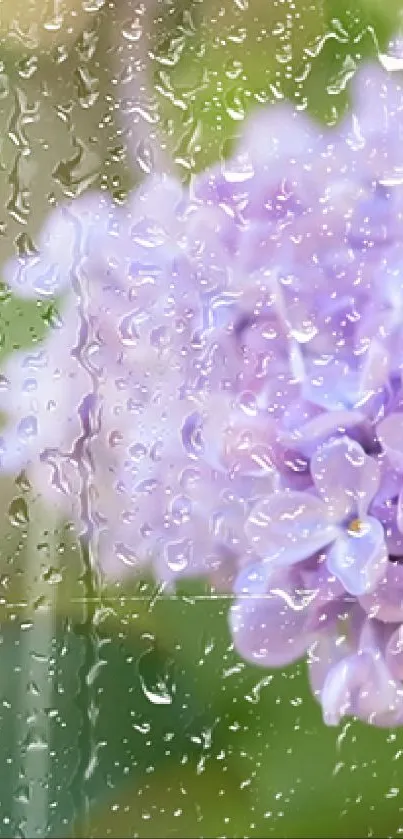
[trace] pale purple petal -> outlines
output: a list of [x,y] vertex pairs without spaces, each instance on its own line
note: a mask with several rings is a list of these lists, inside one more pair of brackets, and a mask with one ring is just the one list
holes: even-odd
[[326,724],[334,726],[339,724],[344,716],[351,716],[357,713],[358,696],[361,688],[370,678],[371,659],[369,654],[357,654],[345,658],[331,668],[325,681],[320,698],[323,711],[323,717]]
[[392,413],[383,420],[377,426],[377,436],[389,460],[392,467],[403,471],[403,413]]
[[254,664],[269,667],[286,665],[300,658],[306,651],[314,636],[306,629],[312,605],[312,595],[296,591],[296,577],[288,570],[269,573],[260,566],[253,566],[250,570],[246,570],[236,584],[237,597],[230,613],[230,624],[236,648],[243,657]]
[[312,600],[312,607],[309,623],[309,627],[317,632],[322,632],[329,625],[348,615],[354,603],[353,598],[346,594],[344,587],[340,582],[329,570],[326,562],[320,560],[313,569],[303,565],[298,566],[301,579],[300,588],[311,594]]
[[381,471],[381,483],[379,489],[370,506],[369,513],[379,520],[384,527],[385,537],[385,542],[390,556],[395,557],[403,556],[403,533],[399,530],[397,518],[398,510],[398,501],[402,486],[402,475],[390,467],[387,458],[384,456],[379,459]]
[[312,456],[316,449],[333,438],[343,436],[349,431],[362,428],[365,435],[366,419],[364,415],[358,411],[337,410],[328,412],[324,411],[305,422],[301,422],[301,416],[298,424],[293,431],[280,431],[279,440],[289,446],[295,445],[301,453],[307,456]]
[[80,259],[106,233],[110,222],[116,209],[104,193],[93,193],[74,201],[69,205],[59,207],[50,214],[39,236],[37,249],[7,263],[3,270],[3,274],[6,280],[20,296],[31,298],[50,297],[60,294],[71,284],[73,267],[78,265]]
[[395,76],[387,73],[379,64],[372,63],[360,68],[355,76],[353,86],[353,117],[346,120],[351,126],[350,143],[357,155],[358,166],[364,160],[368,172],[375,178],[394,174],[394,167],[401,163],[400,153],[403,134],[403,119],[402,90]]
[[328,515],[341,522],[346,521],[348,517],[356,515],[360,518],[366,514],[368,507],[378,488],[380,477],[379,467],[376,461],[367,455],[359,444],[345,437],[341,440],[332,442],[321,447],[311,459],[311,471],[314,482],[320,496],[328,509]]
[[262,556],[279,565],[287,566],[308,558],[333,541],[338,534],[338,529],[327,515],[327,510],[321,500],[312,495],[302,492],[283,492],[272,495],[268,498],[259,502],[253,509],[245,526],[245,533],[255,551]]
[[399,625],[391,634],[386,644],[385,651],[385,661],[394,679],[403,682],[403,625]]
[[[403,719],[403,687],[400,681],[396,681],[392,670],[389,665],[388,647],[393,634],[390,627],[376,621],[367,620],[363,624],[358,643],[358,652],[371,655],[371,673],[367,683],[362,686],[356,705],[356,714],[362,719],[376,725],[389,727],[401,724]],[[392,643],[390,651],[397,652],[396,645]],[[399,669],[398,661],[394,666]]]
[[370,617],[384,622],[391,623],[403,621],[403,565],[399,562],[388,561],[385,570],[384,576],[371,593],[364,595],[360,597],[360,603]]
[[[275,109],[260,109],[250,120],[243,134],[239,150],[243,154],[247,155],[254,164],[260,166],[268,165],[272,167],[274,162],[283,159],[289,164],[290,158],[298,157],[319,145],[317,132],[314,125],[305,114],[290,109],[283,105]],[[264,136],[265,141],[261,142]]]
[[359,391],[359,375],[352,365],[350,358],[346,359],[324,354],[310,359],[306,366],[306,377],[302,385],[304,398],[329,411],[342,411],[350,408],[355,405]]
[[327,564],[330,571],[340,580],[347,592],[357,597],[373,591],[384,575],[388,560],[388,556],[384,538],[383,526],[376,519],[370,516],[361,519],[343,534],[338,537],[328,551],[327,556]]
[[212,204],[224,207],[227,214],[234,213],[244,218],[263,221],[266,234],[262,239],[267,241],[267,223],[283,218],[290,212],[299,213],[312,197],[308,187],[316,180],[307,174],[307,167],[303,165],[307,155],[312,157],[321,147],[321,137],[307,116],[280,104],[276,109],[265,108],[255,113],[248,122],[239,145],[231,159],[209,171],[198,179],[195,189],[197,195]]
[[396,681],[384,655],[384,646],[385,640],[382,625],[374,621],[363,621],[358,635],[353,636],[351,641],[333,631],[324,634],[313,648],[310,661],[310,674],[312,687],[322,706],[325,723],[337,726],[345,716],[355,716],[370,724],[387,727],[401,724],[403,717],[403,690],[399,681]]
[[360,374],[356,404],[356,407],[365,407],[375,395],[380,393],[387,383],[389,374],[389,354],[380,341],[373,339],[370,344],[367,351],[364,356],[364,360]]
[[309,674],[309,680],[312,692],[320,700],[320,696],[330,669],[340,662],[344,657],[351,654],[351,645],[347,640],[346,635],[342,633],[341,628],[339,633],[336,627],[325,628],[325,631],[317,635],[315,642],[310,649],[308,658]]

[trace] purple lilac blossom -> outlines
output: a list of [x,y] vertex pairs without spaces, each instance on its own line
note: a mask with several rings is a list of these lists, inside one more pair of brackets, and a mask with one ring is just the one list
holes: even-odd
[[[236,648],[247,660],[265,667],[283,666],[307,654],[313,690],[330,725],[351,714],[376,725],[397,725],[403,720],[403,667],[401,660],[403,613],[403,90],[396,79],[376,65],[360,68],[353,81],[352,108],[339,126],[325,130],[287,104],[263,110],[250,120],[233,158],[195,177],[188,190],[167,177],[151,177],[118,209],[103,195],[90,195],[52,213],[38,243],[38,251],[6,265],[4,277],[18,295],[44,299],[65,294],[51,334],[37,349],[11,357],[1,380],[0,407],[9,414],[1,445],[2,468],[11,472],[25,467],[43,496],[79,525],[96,531],[100,566],[108,576],[149,562],[164,583],[188,575],[203,575],[235,594],[229,620]],[[88,500],[83,510],[83,480]]]

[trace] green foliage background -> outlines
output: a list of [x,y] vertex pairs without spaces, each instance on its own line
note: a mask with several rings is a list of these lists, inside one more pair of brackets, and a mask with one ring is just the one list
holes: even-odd
[[[226,618],[229,603],[195,584],[168,598],[149,580],[89,584],[72,533],[52,521],[52,511],[45,513],[23,475],[1,484],[0,621],[0,837],[23,836],[27,808],[33,806],[24,768],[27,751],[47,749],[48,823],[37,836],[186,837],[395,837],[403,833],[402,792],[403,734],[399,731],[380,731],[349,721],[338,729],[326,729],[308,686],[305,664],[272,673],[242,663],[231,647]],[[184,180],[206,165],[228,154],[252,108],[286,97],[324,122],[336,122],[348,104],[348,81],[359,62],[382,51],[399,24],[401,4],[398,0],[192,0],[160,2],[150,37],[150,77],[161,138]],[[120,129],[115,46],[121,34],[121,6],[97,4],[77,39],[43,52],[5,32],[0,49],[0,262],[32,245],[50,207],[95,185],[109,190],[118,202],[141,176],[141,160]],[[57,305],[21,304],[3,285],[0,290],[0,345],[2,357],[15,348],[36,344],[51,326]],[[47,721],[30,719],[22,697],[37,690],[28,678],[21,651],[27,637],[36,638],[51,609],[54,618],[51,656],[44,664],[51,689]],[[34,603],[27,570],[33,551],[43,592]]]

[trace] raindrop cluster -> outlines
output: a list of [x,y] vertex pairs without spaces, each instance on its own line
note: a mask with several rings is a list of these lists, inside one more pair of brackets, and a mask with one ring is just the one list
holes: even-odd
[[167,585],[183,576],[207,576],[213,585],[235,595],[229,622],[239,654],[262,667],[280,667],[307,655],[312,686],[327,723],[336,725],[345,714],[381,726],[403,722],[403,93],[396,75],[376,65],[362,66],[353,79],[352,106],[340,125],[324,129],[285,103],[259,111],[249,121],[232,158],[195,177],[188,188],[167,177],[151,176],[118,208],[103,194],[89,194],[51,213],[36,247],[4,267],[4,278],[16,294],[37,299],[63,297],[44,343],[9,357],[0,382],[0,408],[9,416],[1,438],[1,468],[13,474],[24,468],[45,499],[96,539],[98,560],[105,574],[114,576],[149,564]]

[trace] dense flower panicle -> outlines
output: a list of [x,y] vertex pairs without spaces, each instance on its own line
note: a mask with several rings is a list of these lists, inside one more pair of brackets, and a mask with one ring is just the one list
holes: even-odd
[[[3,469],[12,472],[27,466],[43,496],[86,529],[96,533],[103,571],[114,575],[152,559],[159,576],[167,582],[181,573],[192,574],[208,571],[220,581],[232,571],[234,553],[248,555],[243,525],[247,500],[257,492],[271,493],[276,470],[267,463],[263,476],[247,472],[238,475],[230,442],[238,433],[227,420],[231,412],[232,393],[211,387],[210,378],[219,351],[207,342],[205,332],[214,330],[208,323],[211,293],[202,264],[211,259],[210,277],[219,270],[217,245],[209,256],[202,251],[204,241],[188,231],[195,226],[193,210],[177,183],[152,181],[136,192],[125,209],[116,209],[105,197],[94,195],[57,212],[49,221],[39,244],[39,253],[6,268],[5,276],[22,295],[46,298],[70,289],[48,339],[36,351],[15,353],[6,366],[0,387],[0,403],[11,419],[3,434],[1,456]],[[54,243],[64,241],[67,245],[60,259]],[[83,510],[83,489],[91,496],[88,510]],[[204,228],[203,207],[198,224]]]
[[352,109],[339,126],[324,130],[286,105],[263,110],[251,119],[233,158],[196,177],[188,191],[167,178],[151,178],[118,209],[103,195],[90,195],[50,215],[37,250],[5,267],[5,278],[18,294],[45,299],[66,292],[50,336],[37,349],[11,357],[1,380],[0,407],[10,415],[1,443],[1,466],[10,472],[27,467],[41,493],[97,540],[101,566],[108,575],[149,562],[163,581],[200,573],[235,593],[229,621],[236,647],[247,659],[263,666],[283,666],[307,654],[313,688],[331,725],[348,713],[380,726],[403,721],[403,667],[401,663],[403,612],[403,94],[399,83],[379,67],[368,66],[355,74]]

